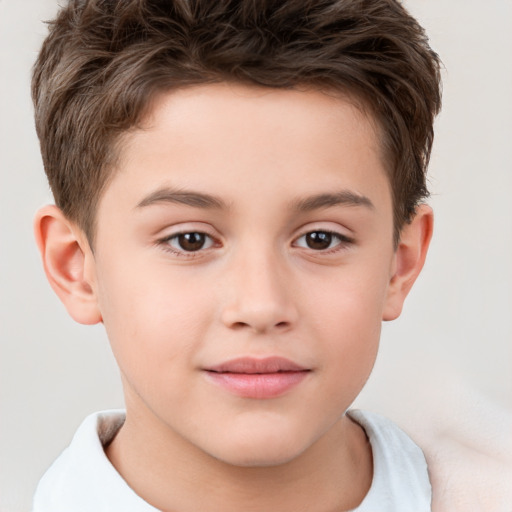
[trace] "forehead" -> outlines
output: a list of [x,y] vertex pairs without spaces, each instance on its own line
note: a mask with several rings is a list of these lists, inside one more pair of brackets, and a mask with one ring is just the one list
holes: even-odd
[[[384,167],[382,163],[379,131],[372,117],[352,98],[309,89],[297,90],[250,87],[229,83],[196,86],[160,94],[154,101],[140,128],[124,135],[120,145],[120,159],[110,188],[124,186],[124,192],[133,191],[132,201],[140,202],[142,193],[148,194],[163,186],[209,191],[223,187],[219,192],[228,196],[228,201],[241,194],[262,191],[262,197],[275,190],[294,191],[303,196],[307,191],[322,193],[338,178],[340,187],[350,186],[354,192],[367,195],[383,185]],[[385,178],[384,189],[389,188]],[[365,190],[356,190],[364,185]]]
[[[162,126],[171,128],[170,123],[185,135],[194,136],[211,127],[207,125],[212,122],[219,127],[246,128],[241,132],[232,131],[231,136],[235,138],[252,129],[260,128],[266,134],[273,130],[279,131],[281,136],[288,134],[292,136],[313,130],[323,128],[341,135],[358,126],[361,132],[368,131],[369,136],[365,142],[373,149],[379,151],[381,135],[379,123],[373,115],[371,108],[365,100],[355,94],[325,88],[321,90],[308,86],[285,89],[281,89],[229,82],[210,83],[157,93],[148,104],[139,130],[133,131],[126,135],[131,143],[134,137],[141,138]],[[351,126],[347,126],[349,116]]]

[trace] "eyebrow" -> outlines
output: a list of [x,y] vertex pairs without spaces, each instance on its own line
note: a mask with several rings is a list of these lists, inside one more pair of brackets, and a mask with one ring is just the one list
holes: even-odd
[[[165,187],[157,190],[151,193],[143,199],[137,204],[137,208],[141,208],[160,203],[172,203],[183,204],[192,207],[206,209],[228,209],[228,205],[221,199],[215,196],[209,194],[191,191],[173,189]],[[370,209],[374,209],[374,205],[368,197],[350,191],[344,190],[336,193],[322,193],[293,201],[291,206],[293,210],[304,213],[319,209],[342,205],[347,206],[364,206]]]
[[169,188],[161,188],[151,193],[143,199],[137,204],[137,208],[141,208],[160,203],[177,203],[197,208],[210,209],[227,209],[227,204],[221,199],[209,194]]
[[371,200],[368,197],[346,190],[334,193],[323,193],[311,196],[295,201],[292,205],[295,210],[299,212],[308,212],[319,209],[324,208],[342,205],[347,206],[363,206],[373,210],[375,208]]

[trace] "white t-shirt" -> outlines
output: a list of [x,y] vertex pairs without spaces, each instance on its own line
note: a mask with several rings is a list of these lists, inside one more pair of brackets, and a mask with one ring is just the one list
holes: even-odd
[[[133,491],[111,464],[102,447],[109,442],[122,425],[125,417],[123,411],[105,411],[88,416],[77,431],[70,445],[51,466],[40,481],[34,497],[33,512],[159,512]],[[366,432],[372,447],[374,472],[371,488],[363,501],[353,512],[430,512],[431,491],[426,462],[422,452],[407,435],[389,420],[375,414],[358,410],[353,410],[346,413],[355,421],[361,425]]]

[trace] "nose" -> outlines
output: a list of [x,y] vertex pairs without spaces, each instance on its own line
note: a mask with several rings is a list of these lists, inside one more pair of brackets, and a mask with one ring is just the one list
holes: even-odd
[[258,252],[250,255],[241,255],[238,262],[234,264],[225,282],[227,286],[226,293],[227,299],[222,311],[222,321],[229,329],[244,329],[259,333],[281,332],[291,329],[297,320],[298,314],[289,275],[277,257],[271,253]]

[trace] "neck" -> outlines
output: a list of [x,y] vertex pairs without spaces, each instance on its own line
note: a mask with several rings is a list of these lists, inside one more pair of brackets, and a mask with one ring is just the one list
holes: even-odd
[[[277,465],[261,467],[245,467],[235,466],[212,457],[174,432],[147,417],[131,415],[129,408],[126,421],[114,440],[106,449],[106,453],[113,465],[134,491],[148,503],[165,512],[213,512],[277,510],[281,512],[304,510],[311,512],[327,512],[353,509],[360,503],[369,490],[373,471],[370,445],[361,427],[345,416],[304,452],[290,461]],[[153,432],[150,439],[147,432]]]

